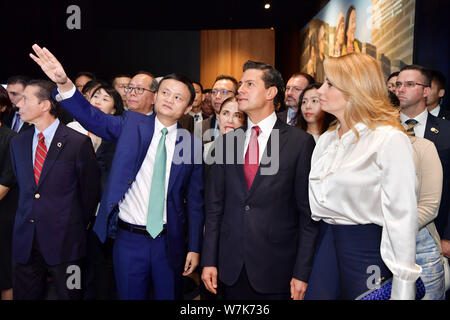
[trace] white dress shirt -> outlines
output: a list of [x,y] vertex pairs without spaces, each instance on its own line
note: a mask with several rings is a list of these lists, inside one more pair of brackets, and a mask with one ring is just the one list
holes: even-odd
[[382,226],[382,235],[380,249],[382,259],[393,274],[392,299],[415,299],[415,281],[420,274],[421,268],[415,264],[415,254],[418,220],[416,186],[416,176],[411,143],[407,135],[390,126],[382,126],[372,130],[362,123],[358,123],[354,126],[359,133],[359,140],[355,142],[356,136],[351,129],[339,139],[338,130],[328,131],[321,135],[313,152],[309,182],[309,196],[312,218],[317,221],[322,219],[329,224],[343,225],[372,224]]
[[[428,111],[426,108],[422,113],[418,115],[414,118],[412,118],[419,122],[414,126],[414,130],[415,136],[423,138],[425,132],[428,115]],[[400,113],[400,116],[401,122],[407,130],[408,126],[405,122],[410,118],[402,113]]]
[[429,111],[433,116],[438,117],[439,113],[441,108],[440,105],[437,105],[433,110]]
[[[122,200],[119,203],[119,218],[126,222],[137,225],[146,226],[147,222],[148,208],[150,204],[149,201],[154,165],[158,143],[162,135],[161,131],[164,127],[156,115],[155,120],[154,134],[146,155],[134,181]],[[165,142],[166,148],[166,164],[165,187],[165,196],[163,218],[163,223],[167,223],[167,195],[168,185],[177,134],[177,123],[168,128]]]
[[248,117],[248,127],[246,132],[246,136],[244,148],[244,161],[245,159],[245,154],[247,150],[250,139],[252,128],[254,126],[258,126],[261,130],[261,131],[258,137],[259,153],[259,160],[258,164],[259,164],[264,153],[269,137],[274,126],[277,120],[277,116],[275,112],[273,113],[261,121],[257,124],[253,124]]

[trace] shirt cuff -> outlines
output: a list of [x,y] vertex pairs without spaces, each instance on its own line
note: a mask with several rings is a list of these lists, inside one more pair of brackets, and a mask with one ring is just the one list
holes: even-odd
[[59,102],[63,100],[71,98],[75,94],[76,88],[77,87],[73,86],[72,89],[66,92],[62,93],[57,89],[58,93],[55,98]]
[[416,292],[416,281],[404,280],[401,279],[395,276],[393,276],[391,295],[391,299],[396,300],[415,300]]

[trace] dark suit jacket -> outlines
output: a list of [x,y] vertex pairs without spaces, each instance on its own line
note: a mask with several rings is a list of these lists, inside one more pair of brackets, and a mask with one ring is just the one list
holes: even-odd
[[178,121],[182,128],[188,130],[192,135],[194,131],[194,119],[191,115],[187,114],[184,114]]
[[438,118],[444,119],[446,120],[450,120],[450,111],[446,109],[441,106],[438,116]]
[[[212,116],[202,121],[202,135],[203,143],[205,143],[210,142],[214,140],[213,135],[213,131],[215,127],[216,117],[217,119],[216,114],[213,114]],[[204,133],[206,132],[207,134]]]
[[[12,122],[14,118],[15,112],[13,112],[7,116],[2,120],[3,124],[7,126],[12,129],[13,124]],[[27,130],[34,128],[34,125],[33,125],[29,123],[25,122],[22,126],[18,132],[18,133],[22,133],[26,131]]]
[[[259,168],[250,190],[248,190],[244,174],[243,164],[221,164],[217,162],[212,167],[206,191],[206,211],[205,232],[202,255],[202,266],[217,266],[220,280],[228,286],[236,282],[244,264],[251,284],[260,293],[284,293],[289,292],[291,277],[307,282],[311,271],[316,240],[318,232],[318,224],[311,219],[308,194],[308,182],[311,157],[315,144],[312,136],[299,129],[288,125],[277,119]],[[227,152],[234,151],[234,163],[243,163],[244,140],[235,139],[234,149],[225,149],[228,139],[234,139],[231,132],[217,139],[215,153],[222,151],[226,160]],[[279,155],[279,169],[272,175],[261,175],[262,168],[266,169],[275,163],[267,164],[268,154],[273,158]],[[275,133],[279,129],[279,149],[274,149],[278,140]],[[234,131],[244,134],[246,127]]]
[[[74,96],[60,102],[84,128],[100,137],[116,144],[116,149],[113,159],[107,183],[102,198],[94,226],[94,230],[101,241],[105,241],[107,236],[114,237],[117,230],[118,212],[118,205],[134,181],[147,153],[153,136],[155,120],[155,114],[148,116],[130,110],[119,116],[107,115],[95,108],[76,90]],[[203,211],[203,187],[202,154],[201,142],[189,133],[189,137],[181,136],[183,132],[179,129],[175,149],[178,153],[177,144],[182,143],[183,148],[178,149],[180,157],[185,156],[190,160],[182,163],[172,163],[167,194],[167,217],[168,259],[172,266],[177,270],[184,265],[186,254],[185,240],[188,238],[188,252],[200,252],[203,229],[204,216]],[[52,95],[58,94],[55,89]],[[185,209],[185,199],[187,204]],[[186,228],[188,232],[186,238]]]
[[440,206],[437,218],[435,220],[435,224],[437,228],[439,235],[444,239],[450,240],[450,221],[449,217],[450,211],[450,122],[433,116],[429,113],[428,115],[424,138],[432,141],[435,145],[441,161],[443,169],[443,188]]
[[278,118],[284,122],[285,123],[287,123],[287,113],[288,113],[287,109],[278,113],[277,114]]
[[32,141],[35,130],[29,130],[12,138],[10,150],[13,169],[19,188],[19,204],[16,214],[13,235],[13,257],[16,263],[26,264],[29,259],[34,237],[38,238],[41,253],[48,265],[55,265],[79,259],[86,255],[86,229],[90,218],[94,213],[98,202],[99,188],[99,169],[90,139],[60,123],[56,131],[46,157],[38,185],[35,184],[32,159]]

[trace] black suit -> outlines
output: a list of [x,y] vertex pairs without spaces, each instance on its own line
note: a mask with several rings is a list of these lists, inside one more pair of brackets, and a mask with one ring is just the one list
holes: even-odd
[[450,122],[436,117],[428,113],[427,123],[425,129],[424,138],[432,141],[435,145],[441,161],[443,169],[443,187],[441,201],[438,215],[435,222],[438,232],[442,239],[450,240],[450,221],[449,217],[450,207]]
[[[13,123],[15,112],[12,112],[1,121],[5,124],[3,125],[5,125],[12,129],[14,124]],[[18,133],[22,133],[26,131],[27,130],[34,128],[34,125],[30,124],[31,123],[24,122]]]
[[[308,194],[308,181],[311,157],[315,144],[312,136],[299,129],[290,126],[277,119],[251,188],[248,190],[244,174],[243,160],[244,156],[244,140],[234,139],[234,164],[220,164],[216,161],[211,170],[211,174],[206,191],[206,211],[205,234],[202,255],[202,266],[217,266],[219,278],[227,287],[235,284],[240,276],[244,266],[251,286],[258,292],[264,294],[289,294],[291,277],[307,282],[311,271],[314,251],[318,230],[317,223],[311,219]],[[267,170],[274,162],[267,164],[268,155],[272,157],[279,155],[279,169],[272,175],[261,175],[262,169]],[[229,133],[216,140],[216,155],[223,149],[225,160],[227,156],[225,147],[228,139],[233,139],[233,134]],[[275,151],[276,144],[270,144],[276,141],[275,129],[279,130],[279,149]],[[245,135],[246,126],[235,131]]]
[[441,106],[440,109],[438,116],[438,118],[440,118],[446,120],[450,120],[450,111],[446,109]]

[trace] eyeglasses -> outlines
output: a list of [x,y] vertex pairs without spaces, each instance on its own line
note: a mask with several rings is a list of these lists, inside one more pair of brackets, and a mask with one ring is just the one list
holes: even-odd
[[406,81],[404,82],[397,82],[395,83],[395,87],[396,89],[400,89],[403,85],[406,88],[413,88],[417,85],[420,85],[424,87],[429,87],[429,85],[427,85],[419,83],[412,81]]
[[211,94],[214,96],[218,95],[219,93],[223,96],[224,95],[232,94],[236,93],[234,91],[222,89],[218,90],[214,89],[215,90],[211,90]]
[[124,88],[125,93],[128,93],[133,91],[133,89],[135,93],[139,95],[141,95],[145,92],[143,91],[147,91],[154,92],[151,90],[139,87],[132,87],[128,86]]

